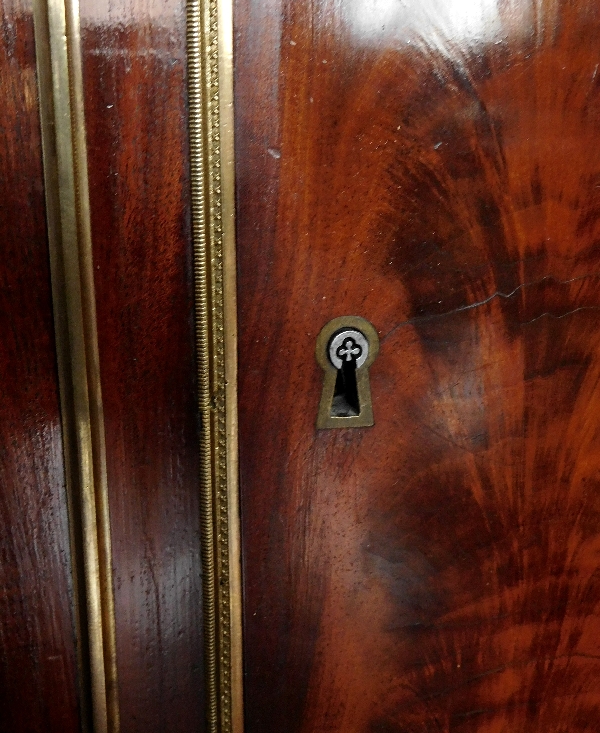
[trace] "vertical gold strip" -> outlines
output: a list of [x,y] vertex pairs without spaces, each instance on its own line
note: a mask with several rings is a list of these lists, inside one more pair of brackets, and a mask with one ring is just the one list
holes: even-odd
[[223,249],[223,273],[225,383],[226,465],[227,479],[228,545],[225,549],[229,569],[230,703],[231,733],[243,733],[242,602],[241,553],[238,448],[237,391],[237,326],[235,216],[234,100],[233,85],[233,0],[221,0],[218,4],[219,80],[220,140]]
[[[97,337],[88,188],[78,0],[34,0],[34,13],[51,272],[69,506],[80,656],[80,670],[84,680],[82,696],[84,727],[91,720],[94,733],[118,733],[119,727],[116,668],[114,608],[104,432]],[[89,687],[91,711],[86,710],[86,682]]]
[[210,733],[243,733],[241,577],[237,440],[237,365],[233,94],[233,55],[232,0],[188,0],[188,60],[191,166],[199,399],[202,422],[201,444],[202,460],[202,507],[205,637],[205,666],[207,681]]

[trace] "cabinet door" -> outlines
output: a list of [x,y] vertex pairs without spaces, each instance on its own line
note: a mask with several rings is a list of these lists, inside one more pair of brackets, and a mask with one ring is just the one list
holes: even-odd
[[[239,321],[240,478],[244,577],[245,733],[411,733],[435,731],[505,733],[597,731],[600,700],[599,554],[600,550],[600,218],[600,11],[593,1],[423,0],[393,3],[386,0],[239,0],[235,3],[237,224]],[[316,429],[324,373],[314,355],[318,335],[328,320],[357,315],[372,323],[379,335],[379,354],[369,370],[374,426]]]

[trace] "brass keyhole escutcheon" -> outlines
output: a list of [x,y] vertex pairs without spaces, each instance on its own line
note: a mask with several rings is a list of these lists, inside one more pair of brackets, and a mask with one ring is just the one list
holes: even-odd
[[344,316],[334,319],[325,325],[318,336],[316,346],[316,359],[324,371],[324,382],[317,420],[317,429],[332,428],[366,427],[374,425],[369,376],[369,369],[376,357],[379,349],[379,339],[374,327],[366,320],[357,316]]

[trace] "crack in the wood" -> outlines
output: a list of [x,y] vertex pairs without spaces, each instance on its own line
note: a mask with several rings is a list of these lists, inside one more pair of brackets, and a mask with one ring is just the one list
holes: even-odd
[[600,306],[581,306],[564,313],[557,315],[551,312],[547,311],[534,318],[529,321],[526,321],[519,324],[519,326],[526,326],[531,324],[544,317],[549,317],[558,320],[574,314],[581,311],[596,311],[600,310]]
[[[381,343],[384,342],[398,330],[402,327],[445,317],[462,312],[474,309],[484,305],[499,297],[506,299],[513,297],[516,293],[524,288],[529,287],[551,281],[559,285],[563,285],[593,277],[600,277],[600,274],[592,273],[565,280],[560,280],[552,276],[545,276],[541,279],[519,284],[515,289],[508,293],[497,291],[486,298],[475,303],[459,307],[443,313],[436,313],[427,315],[417,316],[402,322],[393,327],[388,333],[381,337]],[[600,306],[580,306],[564,314],[556,315],[550,312],[545,312],[531,320],[517,325],[523,326],[528,325],[543,317],[548,316],[557,319],[563,318],[579,311],[586,310],[600,310]]]

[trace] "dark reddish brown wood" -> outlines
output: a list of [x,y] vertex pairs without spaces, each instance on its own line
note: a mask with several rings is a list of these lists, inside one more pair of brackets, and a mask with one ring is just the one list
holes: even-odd
[[122,733],[195,733],[204,729],[198,447],[195,412],[195,382],[185,74],[185,3],[181,0],[166,2],[103,3],[87,0],[81,3],[85,97],[100,360],[105,417],[114,572],[119,689]]
[[[245,603],[246,732],[401,733],[415,732],[550,733],[597,731],[600,709],[600,201],[600,14],[593,0],[526,2],[370,2],[239,0],[236,5],[236,70],[240,358],[240,423]],[[367,429],[315,431],[323,375],[312,355],[317,334],[328,319],[347,313],[370,319],[381,336],[381,351],[370,372],[376,426]]]
[[0,88],[3,94],[0,109],[0,239],[2,250],[0,269],[0,702],[0,731],[4,733],[43,733],[50,731],[75,733],[79,727],[68,524],[50,288],[48,244],[46,234],[41,146],[31,3],[9,2],[0,7]]

